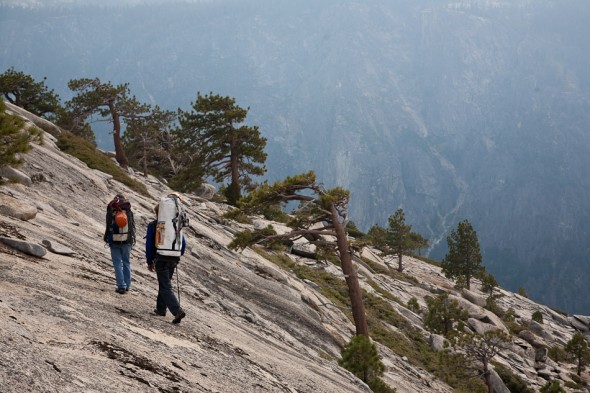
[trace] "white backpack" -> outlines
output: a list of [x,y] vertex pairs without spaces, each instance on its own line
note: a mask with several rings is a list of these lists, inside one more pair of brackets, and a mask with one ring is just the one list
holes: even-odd
[[182,229],[188,225],[189,221],[187,216],[183,209],[181,201],[177,195],[171,194],[162,198],[159,204],[158,217],[156,227],[156,237],[155,242],[157,255],[172,256],[180,257],[182,246]]

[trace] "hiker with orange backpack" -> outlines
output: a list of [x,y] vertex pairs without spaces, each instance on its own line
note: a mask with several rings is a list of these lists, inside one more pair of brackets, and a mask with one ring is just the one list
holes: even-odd
[[111,202],[107,205],[106,222],[106,228],[103,238],[110,248],[112,261],[115,273],[116,283],[116,292],[120,294],[124,294],[129,291],[131,284],[131,275],[130,256],[132,247],[135,242],[135,225],[130,202],[126,199],[122,193],[118,193]]

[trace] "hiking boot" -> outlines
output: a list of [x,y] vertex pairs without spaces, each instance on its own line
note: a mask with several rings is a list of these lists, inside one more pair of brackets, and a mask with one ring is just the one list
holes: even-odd
[[125,294],[126,292],[125,288],[118,288],[114,291],[120,294]]
[[186,315],[186,314],[183,309],[179,309],[172,322],[174,324],[179,324],[181,321]]
[[166,316],[166,312],[164,311],[165,312],[161,312],[156,309],[154,309],[153,312],[155,315],[162,316]]

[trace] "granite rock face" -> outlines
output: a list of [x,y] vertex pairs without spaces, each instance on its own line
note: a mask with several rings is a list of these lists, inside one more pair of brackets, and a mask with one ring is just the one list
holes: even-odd
[[[123,191],[131,201],[136,219],[137,236],[140,240],[153,216],[152,209],[161,196],[171,191],[163,184],[136,174],[131,176],[145,184],[151,196],[142,196],[102,173],[59,151],[53,144],[34,145],[21,170],[25,173],[37,173],[45,179],[28,186],[13,183],[2,187],[1,192],[39,210],[29,221],[5,214],[0,215],[0,236],[11,244],[44,245],[52,251],[41,258],[0,242],[0,392],[92,391],[97,392],[127,391],[248,392],[369,392],[367,386],[337,364],[341,347],[349,340],[355,328],[341,308],[331,303],[317,285],[282,269],[249,248],[239,253],[226,248],[236,231],[252,226],[230,222],[219,217],[229,208],[189,194],[184,196],[191,224],[186,233],[188,251],[180,262],[174,282],[187,315],[178,326],[171,323],[170,313],[164,317],[153,315],[158,287],[156,277],[145,267],[143,242],[138,241],[132,251],[132,288],[127,294],[117,294],[109,249],[103,241],[105,206],[117,192]],[[481,303],[480,282],[474,280],[469,301],[441,273],[440,268],[408,256],[404,260],[406,277],[379,273],[360,260],[355,259],[363,290],[381,296],[374,285],[394,296],[382,298],[436,350],[445,350],[444,337],[431,335],[422,325],[427,296],[447,290],[470,314],[472,330],[482,332],[492,327],[509,331],[500,318],[475,303]],[[548,377],[565,380],[573,365],[551,363],[542,349],[565,344],[576,331],[571,322],[587,327],[585,316],[568,317],[501,288],[498,304],[503,310],[513,309],[518,325],[528,328],[495,358],[538,391]],[[387,369],[382,379],[400,393],[429,392],[452,393],[452,388],[406,357],[378,343],[378,348]],[[289,253],[292,261],[344,279],[337,266]],[[388,264],[371,248],[362,254],[386,272]],[[544,316],[543,326],[529,324],[533,313],[540,310]],[[422,311],[413,312],[405,306],[414,297]],[[501,380],[493,378],[498,391],[505,391]]]

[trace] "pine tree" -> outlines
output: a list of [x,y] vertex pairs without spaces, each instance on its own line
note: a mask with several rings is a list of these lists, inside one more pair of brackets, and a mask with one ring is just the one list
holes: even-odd
[[38,116],[53,120],[61,107],[59,97],[53,90],[49,90],[45,83],[46,77],[41,82],[37,82],[29,75],[15,70],[11,68],[4,73],[0,75],[0,91],[7,101],[28,111]]
[[240,212],[244,214],[259,214],[268,206],[282,205],[283,209],[288,202],[299,202],[299,206],[294,211],[290,212],[292,218],[286,223],[293,230],[284,234],[278,234],[270,227],[252,231],[248,230],[237,233],[228,247],[236,249],[241,249],[254,244],[260,244],[270,246],[280,244],[285,241],[303,237],[309,239],[310,243],[338,254],[347,285],[352,308],[352,312],[357,334],[368,336],[368,328],[362,296],[357,274],[353,266],[352,257],[353,250],[346,233],[345,228],[348,218],[349,191],[343,189],[339,187],[327,190],[317,183],[315,173],[311,172],[287,178],[273,184],[264,183],[240,200]]
[[488,388],[488,393],[493,393],[493,389],[490,376],[489,364],[493,357],[498,354],[501,349],[505,347],[506,343],[510,342],[510,336],[499,329],[494,329],[485,332],[483,335],[473,334],[468,334],[461,337],[458,344],[463,348],[467,356],[481,363],[483,372],[481,373]]
[[226,195],[230,204],[235,205],[240,197],[242,189],[252,190],[252,175],[263,175],[266,171],[264,164],[267,154],[263,151],[266,144],[266,138],[262,137],[257,126],[247,126],[243,124],[245,120],[249,109],[244,109],[238,106],[233,98],[210,94],[204,96],[198,93],[196,102],[192,104],[193,111],[187,112],[179,110],[179,119],[180,127],[176,132],[179,141],[181,154],[190,162],[199,162],[203,167],[206,175],[212,176],[216,182],[222,182],[228,178],[230,182],[226,189]]
[[576,362],[577,371],[577,375],[580,375],[583,370],[585,370],[586,366],[590,363],[590,350],[587,343],[585,338],[580,332],[576,332],[572,337],[566,344],[564,348],[567,353],[570,354],[572,360]]
[[468,317],[468,313],[459,306],[457,300],[449,298],[447,293],[443,293],[435,297],[426,297],[427,306],[427,310],[424,317],[424,324],[426,328],[435,333],[441,334],[449,337],[454,330],[455,323],[465,321]]
[[157,105],[147,117],[136,118],[128,119],[127,128],[122,138],[125,152],[132,166],[141,167],[145,177],[151,170],[155,175],[166,178],[169,178],[177,173],[177,164],[174,155],[174,142],[171,130],[172,125],[176,118],[176,114],[173,112],[161,110]]
[[471,278],[480,276],[484,272],[484,268],[482,264],[482,257],[480,251],[480,247],[476,232],[468,220],[463,220],[458,225],[457,230],[452,230],[450,235],[447,238],[448,252],[441,263],[442,270],[447,278],[456,278],[462,276],[465,278],[466,288],[470,289]]
[[383,255],[395,255],[398,259],[398,271],[403,272],[403,264],[402,259],[404,254],[407,254],[418,246],[417,239],[425,240],[422,236],[411,231],[411,226],[405,223],[405,215],[403,209],[398,209],[394,214],[389,217],[388,222],[389,226],[385,229],[377,225],[372,226],[368,233],[368,237],[376,248],[380,250]]
[[370,377],[378,377],[383,374],[385,367],[375,346],[368,337],[364,336],[354,335],[351,339],[347,346],[342,349],[341,354],[341,358],[338,363],[366,383],[368,382]]
[[121,167],[127,169],[129,163],[126,155],[124,151],[121,139],[122,133],[122,128],[125,122],[132,119],[137,119],[147,117],[151,114],[149,105],[139,103],[135,97],[130,95],[129,85],[127,83],[114,86],[109,82],[103,83],[97,78],[93,79],[85,78],[74,80],[68,81],[68,87],[77,94],[67,103],[67,108],[71,111],[75,119],[80,123],[84,122],[93,115],[99,115],[99,120],[103,120],[108,119],[113,125],[113,137],[115,149],[116,159]]

